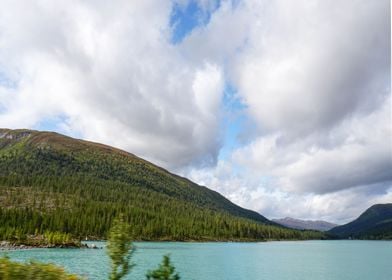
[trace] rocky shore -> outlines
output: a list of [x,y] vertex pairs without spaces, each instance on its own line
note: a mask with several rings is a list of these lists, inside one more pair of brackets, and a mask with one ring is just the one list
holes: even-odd
[[21,244],[16,244],[6,241],[1,241],[0,244],[0,251],[13,250],[17,250],[32,249],[33,247]]
[[70,245],[70,244],[65,245],[61,244],[62,245],[43,244],[29,245],[21,243],[16,243],[8,241],[1,241],[0,244],[0,251],[17,250],[25,250],[37,248],[72,248],[79,249],[83,248],[92,249],[102,249],[93,244],[92,245],[82,244],[84,243],[78,244],[74,244]]

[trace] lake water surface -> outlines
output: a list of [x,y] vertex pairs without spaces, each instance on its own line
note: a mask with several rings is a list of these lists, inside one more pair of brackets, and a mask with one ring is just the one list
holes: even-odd
[[[386,241],[282,241],[278,242],[248,243],[190,243],[168,242],[135,242],[136,251],[132,259],[137,264],[126,279],[145,279],[145,271],[157,267],[164,254],[170,254],[172,261],[183,280],[307,280],[392,280],[392,242]],[[12,260],[24,261],[33,259],[45,262],[50,262],[64,266],[68,271],[84,275],[91,279],[106,279],[109,268],[109,260],[104,249],[99,250],[89,249],[35,249],[6,252]],[[106,243],[95,243],[102,247]],[[5,252],[0,252],[1,256]]]

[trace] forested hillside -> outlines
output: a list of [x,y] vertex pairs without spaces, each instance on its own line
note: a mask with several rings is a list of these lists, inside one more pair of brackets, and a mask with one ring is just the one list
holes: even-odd
[[392,240],[392,203],[387,204],[376,204],[369,208],[356,219],[353,221],[347,224],[333,228],[329,232],[341,238],[369,239],[387,239]]
[[323,234],[318,232],[290,230],[276,225],[257,213],[240,207],[232,203],[218,193],[169,172],[129,153],[104,145],[75,139],[51,132],[0,129],[0,239],[8,239],[27,234],[41,234],[48,230],[66,232],[78,237],[105,238],[113,218],[123,213],[125,218],[132,226],[132,232],[135,239],[154,240],[244,240],[322,238]]

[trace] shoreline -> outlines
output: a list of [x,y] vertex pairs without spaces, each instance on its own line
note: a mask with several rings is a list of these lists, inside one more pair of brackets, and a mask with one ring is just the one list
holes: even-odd
[[89,248],[93,249],[86,244],[77,245],[73,244],[74,245],[65,244],[61,244],[57,245],[53,244],[38,244],[34,245],[30,244],[17,243],[10,241],[0,241],[0,252],[5,251],[23,250],[38,249],[80,249]]
[[[141,242],[152,243],[156,242],[165,243],[173,242],[184,243],[255,243],[278,242],[287,242],[310,241],[392,241],[391,239],[310,239],[284,240],[279,240],[243,240],[239,241],[229,240],[210,240],[206,241],[196,240],[134,240],[131,242]],[[13,243],[9,241],[0,241],[0,252],[20,250],[45,249],[103,249],[103,247],[98,246],[95,244],[89,245],[84,242],[107,242],[107,240],[100,239],[98,240],[91,240],[83,241],[80,246],[68,245],[62,245],[42,244],[34,246],[34,245],[19,244]]]
[[[101,242],[108,242],[104,239],[91,239],[87,240],[81,241],[80,245],[70,245],[62,244],[58,245],[50,244],[38,244],[34,245],[30,244],[17,243],[10,241],[0,241],[0,252],[5,251],[21,250],[42,249],[104,249],[96,244],[88,244],[86,243]],[[311,241],[320,240],[322,239],[300,240],[302,239],[290,240],[277,239],[265,240],[220,240],[196,240],[192,239],[186,240],[170,240],[166,239],[148,240],[138,239],[140,240],[133,240],[130,242],[144,242],[151,243],[158,242],[167,243],[171,242],[188,243],[260,243],[271,242],[294,241]]]

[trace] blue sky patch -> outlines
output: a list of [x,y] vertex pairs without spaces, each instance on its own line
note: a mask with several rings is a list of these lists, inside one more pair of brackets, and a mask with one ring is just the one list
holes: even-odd
[[198,2],[194,0],[190,0],[186,5],[175,3],[171,15],[170,21],[170,25],[173,31],[171,40],[173,44],[179,43],[194,29],[200,26],[207,25],[211,17],[211,14],[220,6],[220,1],[217,1],[215,5],[212,8],[212,10],[205,10],[200,6]]
[[222,125],[223,129],[223,144],[219,154],[219,160],[227,160],[231,154],[233,150],[234,150],[242,145],[242,141],[240,140],[240,136],[243,132],[244,124],[248,122],[248,119],[244,111],[247,107],[242,103],[237,94],[235,88],[228,84],[225,87],[224,97],[223,98],[224,116]]
[[34,126],[34,129],[40,130],[51,131],[55,131],[60,133],[62,132],[60,126],[61,123],[65,123],[66,119],[66,117],[64,116],[55,116],[53,117],[48,117],[43,119],[38,123]]
[[67,135],[71,137],[78,138],[82,138],[81,134],[75,130],[69,131],[70,130],[65,130],[63,126],[62,125],[67,123],[68,117],[63,114],[55,116],[47,117],[43,119],[39,122],[33,126],[33,129],[44,131],[52,131]]
[[18,84],[17,83],[17,82],[9,78],[8,75],[0,70],[0,87],[3,87],[12,89],[16,89]]

